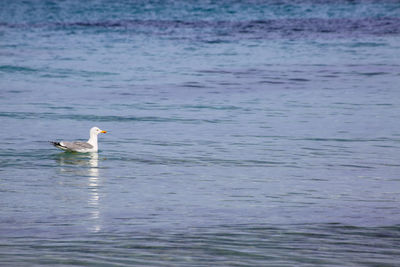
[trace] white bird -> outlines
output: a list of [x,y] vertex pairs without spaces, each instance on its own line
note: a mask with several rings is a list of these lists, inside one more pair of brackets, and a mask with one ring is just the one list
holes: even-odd
[[102,130],[101,130],[97,127],[92,127],[90,130],[90,137],[88,141],[86,142],[74,141],[76,142],[67,142],[63,141],[59,142],[51,142],[54,146],[61,149],[65,151],[76,152],[81,152],[85,153],[90,152],[97,152],[98,150],[98,134],[102,133],[106,133],[106,131]]

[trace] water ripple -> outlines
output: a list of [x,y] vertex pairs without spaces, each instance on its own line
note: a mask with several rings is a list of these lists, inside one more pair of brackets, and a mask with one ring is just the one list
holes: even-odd
[[102,115],[104,116],[96,115],[68,114],[62,114],[46,112],[41,113],[33,112],[0,112],[0,117],[4,117],[24,120],[25,119],[46,119],[50,120],[55,119],[64,119],[80,121],[105,122],[127,122],[131,121],[146,122],[177,122],[188,123],[192,124],[201,122],[204,123],[219,123],[228,120],[214,119],[196,119],[192,118],[170,117],[144,116],[110,116]]
[[68,28],[97,29],[120,28],[126,31],[130,31],[139,32],[143,34],[167,34],[170,36],[179,36],[187,30],[203,30],[203,35],[208,32],[216,37],[215,39],[200,38],[207,42],[222,42],[226,41],[226,37],[232,36],[241,38],[256,38],[287,37],[291,38],[296,37],[321,36],[342,36],[395,35],[400,33],[400,18],[392,17],[382,18],[344,19],[309,18],[297,19],[278,19],[264,20],[232,21],[216,20],[218,21],[202,20],[195,21],[173,20],[121,20],[99,21],[87,21],[65,22],[19,24],[6,22],[0,23],[0,27],[7,28],[59,28],[63,29]]
[[357,227],[338,224],[304,225],[292,225],[284,227],[273,225],[249,225],[220,226],[195,228],[189,230],[181,229],[165,232],[151,231],[147,232],[135,231],[128,233],[101,233],[74,239],[66,238],[29,238],[9,240],[3,247],[9,253],[1,254],[3,263],[23,262],[31,264],[62,264],[86,266],[97,265],[114,265],[156,266],[168,264],[180,266],[187,265],[212,266],[243,265],[262,266],[323,265],[340,265],[344,262],[357,265],[375,265],[378,261],[380,265],[395,266],[400,257],[396,253],[397,241],[400,236],[400,230],[398,226],[388,227]]

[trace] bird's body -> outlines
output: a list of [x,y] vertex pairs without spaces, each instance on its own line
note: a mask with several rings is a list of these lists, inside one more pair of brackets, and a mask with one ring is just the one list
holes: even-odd
[[63,141],[59,142],[51,142],[54,146],[61,149],[65,151],[76,152],[86,153],[91,152],[97,152],[98,150],[98,134],[101,133],[106,133],[106,131],[101,130],[97,127],[94,127],[90,129],[90,137],[88,141],[86,142],[77,141],[73,142],[67,142]]

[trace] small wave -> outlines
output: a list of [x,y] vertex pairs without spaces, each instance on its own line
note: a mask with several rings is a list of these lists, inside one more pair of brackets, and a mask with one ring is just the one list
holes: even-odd
[[[365,35],[365,36],[384,35],[395,35],[400,33],[400,18],[392,17],[386,17],[382,18],[366,18],[352,19],[346,18],[342,19],[334,18],[287,18],[264,20],[247,20],[239,21],[217,20],[195,20],[191,21],[177,20],[115,20],[93,21],[58,22],[36,23],[29,24],[7,23],[1,23],[0,27],[13,28],[56,28],[67,29],[71,28],[82,29],[121,29],[128,31],[140,32],[141,34],[152,35],[168,34],[169,38],[193,38],[208,43],[221,43],[228,42],[231,37],[240,38],[260,39],[275,37],[302,37],[306,38],[311,37],[340,36],[344,37]],[[360,43],[356,46],[376,46],[381,44],[369,43]],[[201,35],[199,36],[199,30],[201,30]]]
[[354,138],[356,139],[348,138],[322,138],[314,137],[312,138],[303,138],[293,139],[296,140],[308,141],[325,142],[377,142],[388,141],[388,140],[392,141],[391,139],[387,138],[375,138],[371,139],[365,138]]
[[220,123],[225,120],[213,119],[198,119],[192,118],[170,117],[144,116],[141,117],[137,116],[107,116],[93,115],[71,114],[62,114],[47,112],[40,113],[24,112],[0,112],[0,117],[5,117],[19,119],[50,119],[48,120],[63,119],[81,121],[104,122],[127,122],[131,121],[146,122],[158,122],[162,123],[175,122],[179,122],[192,124],[199,123]]
[[196,82],[187,82],[183,84],[182,87],[198,88],[206,88],[208,87],[200,83]]
[[363,72],[361,73],[356,73],[363,76],[377,76],[390,74],[386,72]]
[[181,107],[183,108],[192,109],[202,109],[219,110],[238,110],[242,109],[241,107],[228,105],[219,106],[205,105],[185,105]]
[[357,42],[352,44],[349,46],[351,47],[357,48],[362,47],[377,47],[386,46],[387,44],[379,42]]
[[28,72],[36,72],[37,70],[32,68],[20,66],[7,65],[4,65],[0,66],[0,72],[10,73],[21,72],[25,73]]
[[301,78],[292,78],[287,80],[290,80],[288,81],[303,82],[309,82],[310,80],[309,79]]

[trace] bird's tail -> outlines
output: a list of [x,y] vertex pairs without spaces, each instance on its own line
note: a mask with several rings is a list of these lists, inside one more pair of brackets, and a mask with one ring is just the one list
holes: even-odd
[[63,149],[65,149],[65,146],[61,145],[61,143],[60,142],[50,141],[49,142],[56,147]]

